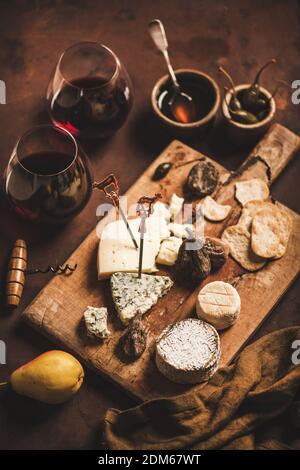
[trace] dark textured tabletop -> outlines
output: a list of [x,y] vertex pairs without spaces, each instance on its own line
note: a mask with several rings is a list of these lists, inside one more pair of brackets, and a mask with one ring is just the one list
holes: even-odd
[[[273,88],[275,78],[292,81],[300,78],[300,4],[295,0],[237,0],[225,1],[193,0],[81,0],[0,1],[0,79],[5,81],[7,86],[7,105],[0,105],[0,170],[2,174],[15,142],[19,136],[32,125],[49,121],[45,108],[45,92],[51,72],[62,51],[75,42],[91,40],[106,44],[116,52],[126,66],[133,82],[135,99],[133,109],[124,127],[111,139],[100,144],[97,149],[89,153],[95,175],[100,178],[112,170],[118,175],[123,193],[173,138],[160,127],[151,113],[149,96],[154,83],[165,71],[161,56],[155,50],[146,29],[147,21],[158,17],[164,22],[168,34],[172,60],[176,67],[195,67],[210,74],[222,84],[216,66],[223,65],[231,71],[237,83],[248,81],[260,65],[275,56],[278,60],[278,67],[265,75],[264,86]],[[0,403],[0,449],[60,449],[93,448],[99,445],[101,420],[108,407],[124,409],[135,404],[124,392],[87,370],[85,383],[74,399],[60,406],[49,406],[2,391]],[[58,229],[44,230],[27,224],[15,217],[0,194],[0,265],[3,288],[5,268],[9,251],[14,240],[23,236],[29,243],[29,266],[44,266],[55,260],[64,261],[95,225],[99,198],[96,194],[82,213],[68,225]],[[46,276],[34,276],[28,280],[20,307],[11,314],[6,314],[2,305],[0,313],[0,338],[7,344],[7,365],[0,365],[0,382],[6,379],[15,368],[55,346],[19,321],[21,312],[50,278]],[[234,142],[226,142],[218,123],[213,132],[204,142],[196,138],[187,143],[214,158],[230,169],[238,167],[250,149],[237,149]],[[278,328],[299,323],[299,280],[289,290],[257,333],[257,337]],[[299,160],[296,156],[272,188],[273,195],[295,211],[300,211],[299,186]],[[288,90],[283,89],[277,99],[278,110],[277,120],[300,135],[300,107],[291,103]]]

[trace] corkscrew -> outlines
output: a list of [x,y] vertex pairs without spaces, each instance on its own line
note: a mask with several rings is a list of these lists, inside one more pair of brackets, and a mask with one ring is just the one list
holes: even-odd
[[72,268],[69,264],[52,266],[50,265],[45,269],[36,268],[31,270],[27,269],[27,249],[26,242],[19,238],[14,244],[10,257],[8,265],[6,283],[6,302],[7,306],[16,307],[18,306],[22,296],[25,283],[25,279],[27,275],[40,274],[45,274],[49,272],[56,274],[72,274],[78,268],[76,263]]
[[144,240],[144,236],[146,232],[146,220],[153,212],[153,205],[157,200],[161,198],[161,193],[156,193],[153,197],[143,196],[139,198],[136,209],[137,213],[141,219],[141,223],[139,228],[140,236],[139,264],[138,278],[141,278],[142,272],[143,254]]
[[100,182],[93,182],[93,189],[97,189],[102,190],[107,198],[111,199],[114,205],[119,212],[126,226],[128,232],[136,249],[139,247],[136,241],[125,214],[119,202],[119,186],[118,181],[114,174],[110,174]]

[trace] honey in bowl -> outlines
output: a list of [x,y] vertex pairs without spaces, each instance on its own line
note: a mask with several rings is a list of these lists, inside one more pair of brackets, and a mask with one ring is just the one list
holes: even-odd
[[182,73],[175,73],[180,86],[180,90],[190,96],[193,102],[193,114],[189,113],[189,109],[183,105],[182,107],[179,99],[175,108],[177,109],[171,108],[170,103],[174,96],[174,90],[172,84],[169,80],[161,86],[157,98],[157,104],[160,111],[168,118],[178,123],[186,124],[199,121],[206,117],[214,106],[217,98],[215,89],[212,86],[210,81],[203,76],[195,74],[191,72],[186,72]]

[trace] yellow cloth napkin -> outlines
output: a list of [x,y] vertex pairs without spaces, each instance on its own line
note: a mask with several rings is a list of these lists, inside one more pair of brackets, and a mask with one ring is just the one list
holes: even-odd
[[[231,365],[220,369],[204,387],[196,387],[182,395],[169,398],[151,400],[131,409],[124,411],[109,409],[104,420],[104,440],[108,449],[136,449],[140,450],[153,449],[243,449],[266,448],[289,448],[275,436],[262,437],[260,442],[256,432],[264,428],[269,421],[279,417],[283,423],[288,419],[289,426],[292,426],[291,416],[286,416],[293,407],[293,413],[300,408],[296,401],[296,393],[300,388],[300,365],[294,365],[292,361],[292,343],[296,340],[300,340],[300,327],[292,327],[276,331],[260,339],[247,347]],[[296,418],[294,425],[300,425]]]

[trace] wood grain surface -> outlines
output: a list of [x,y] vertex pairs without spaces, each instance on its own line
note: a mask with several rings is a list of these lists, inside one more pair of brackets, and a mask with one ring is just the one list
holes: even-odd
[[[126,364],[120,355],[118,343],[123,329],[114,309],[110,294],[109,281],[97,281],[96,262],[99,239],[95,229],[71,256],[67,262],[78,263],[78,270],[71,276],[55,276],[25,310],[23,317],[42,332],[80,357],[85,363],[126,389],[129,393],[142,400],[179,393],[187,389],[187,386],[175,384],[169,381],[158,372],[153,360],[153,350],[155,339],[166,325],[192,314],[199,287],[193,292],[175,282],[175,287],[145,315],[145,322],[149,332],[147,350],[141,358],[133,363]],[[239,320],[233,327],[221,333],[222,365],[229,363],[277,303],[297,274],[300,267],[300,217],[289,210],[294,222],[292,234],[287,252],[280,260],[270,262],[261,270],[255,273],[246,273],[231,257],[216,274],[210,276],[201,285],[217,279],[236,283],[241,298],[242,308]],[[154,170],[159,163],[167,161],[182,162],[198,158],[202,155],[178,141],[173,141],[142,175],[126,194],[129,204],[134,204],[141,195],[162,192],[165,203],[174,192],[181,195],[183,184],[192,164],[171,170],[168,176],[160,182],[150,180]],[[299,147],[299,139],[294,133],[279,125],[274,125],[249,156],[248,160],[257,155],[266,160],[271,169],[271,183],[275,180]],[[208,235],[219,236],[225,227],[236,222],[240,209],[234,198],[234,183],[238,180],[252,178],[258,176],[268,181],[266,164],[257,159],[242,175],[234,175],[230,183],[219,188],[215,196],[217,200],[232,204],[234,209],[228,219],[221,223],[206,223],[204,232]],[[109,312],[109,328],[113,333],[107,341],[101,342],[88,339],[81,319],[87,305],[107,307]],[[221,166],[215,162],[223,181],[229,176],[228,172]],[[107,223],[111,214],[98,223],[98,230]],[[172,276],[172,269],[159,272]]]

